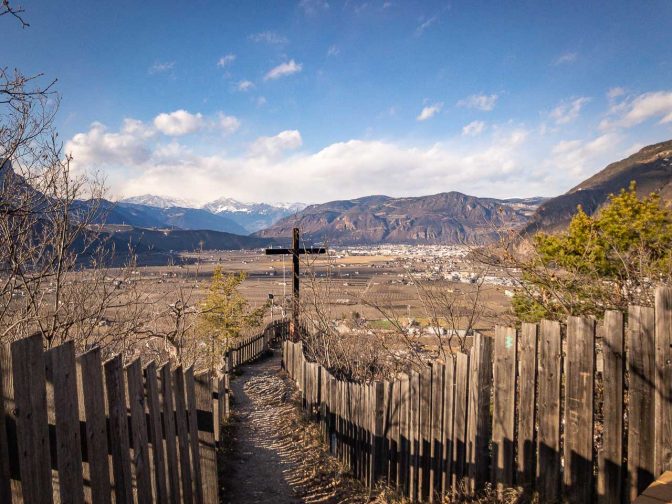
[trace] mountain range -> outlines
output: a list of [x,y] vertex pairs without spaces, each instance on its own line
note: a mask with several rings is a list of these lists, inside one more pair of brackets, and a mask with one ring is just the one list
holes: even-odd
[[[616,193],[635,180],[639,195],[658,192],[666,203],[672,202],[672,140],[648,146],[622,160],[611,164],[562,195],[552,198],[526,198],[505,199],[481,198],[456,192],[446,192],[428,196],[396,198],[380,195],[310,205],[290,204],[243,203],[229,198],[222,198],[199,207],[188,201],[147,195],[130,198],[115,203],[105,200],[95,202],[99,210],[98,223],[107,225],[107,231],[119,246],[131,242],[144,251],[181,251],[202,248],[208,249],[255,248],[287,241],[294,227],[300,227],[307,242],[339,244],[368,244],[391,243],[432,244],[485,243],[496,238],[499,231],[513,229],[529,234],[539,231],[556,231],[566,227],[579,204],[589,214],[595,213],[607,202],[610,194]],[[5,162],[0,169],[0,182],[12,173],[11,163]],[[90,201],[80,201],[74,206],[85,209],[94,203]]]
[[610,164],[602,170],[579,184],[564,194],[544,202],[534,213],[524,230],[527,233],[542,231],[552,232],[565,228],[580,205],[587,214],[592,215],[607,202],[610,194],[615,194],[629,186],[633,180],[637,185],[637,192],[640,197],[654,192],[659,193],[666,204],[672,202],[672,139],[645,147],[634,154],[620,161]]
[[631,156],[613,163],[560,196],[552,198],[506,199],[479,198],[454,192],[411,198],[392,198],[385,196],[373,196],[309,206],[294,215],[283,218],[268,228],[257,232],[255,236],[271,238],[289,238],[292,227],[299,227],[311,241],[347,244],[405,243],[449,244],[466,243],[485,243],[497,237],[497,231],[515,229],[526,235],[539,231],[553,232],[566,228],[579,205],[591,216],[608,201],[610,195],[628,187],[633,180],[637,185],[637,191],[640,196],[655,192],[660,194],[663,201],[668,204],[672,202],[672,139],[645,147]]
[[292,216],[283,218],[267,229],[257,232],[255,236],[270,238],[288,238],[294,226],[302,229],[304,237],[310,241],[338,244],[413,243],[434,244],[485,243],[495,238],[499,229],[523,228],[544,198],[501,200],[490,198],[480,198],[456,192],[448,192],[429,196],[396,198],[385,196],[372,196],[350,200],[336,201],[310,206]]
[[[123,199],[117,203],[113,224],[127,224],[138,227],[164,227],[191,230],[208,229],[246,235],[273,225],[277,221],[306,207],[301,203],[244,203],[231,198],[224,197],[200,206],[188,200],[164,197],[147,194]],[[123,222],[116,222],[117,217],[123,218]]]

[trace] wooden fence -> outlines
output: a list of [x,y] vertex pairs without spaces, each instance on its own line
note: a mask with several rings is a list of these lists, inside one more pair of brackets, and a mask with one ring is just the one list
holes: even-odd
[[218,503],[215,438],[219,427],[219,398],[208,373],[195,376],[193,369],[172,368],[167,364],[159,367],[153,361],[143,368],[138,359],[123,368],[120,355],[103,364],[99,348],[76,357],[72,341],[43,352],[42,337],[34,336],[0,347],[0,503],[45,503],[56,502],[129,503],[133,502]]
[[655,308],[632,306],[626,315],[609,310],[599,328],[594,319],[570,316],[566,325],[550,321],[522,325],[521,329],[497,326],[495,338],[476,335],[470,353],[458,353],[446,362],[434,362],[421,371],[387,382],[364,384],[336,380],[324,367],[306,360],[301,343],[283,343],[283,365],[302,393],[304,408],[319,421],[324,438],[332,453],[349,466],[355,476],[371,484],[382,479],[413,500],[433,502],[458,490],[473,493],[491,483],[499,493],[507,487],[517,487],[529,494],[537,492],[541,502],[606,503],[630,502],[661,473],[672,468],[672,289],[662,287],[656,291]]
[[227,357],[227,373],[220,379],[211,378],[209,373],[195,375],[193,368],[172,368],[168,363],[158,367],[153,361],[143,368],[139,358],[123,368],[121,355],[103,363],[99,348],[76,357],[73,343],[69,342],[46,351],[39,336],[31,337],[0,347],[0,503],[91,502],[95,504],[149,502],[213,504],[219,502],[216,459],[216,447],[222,421],[229,412],[229,372],[238,366],[258,358],[275,342],[287,338],[288,321],[278,321],[267,326],[259,335],[243,340],[231,349]]
[[256,360],[265,354],[273,343],[286,340],[289,333],[289,323],[287,319],[281,319],[268,324],[261,333],[238,341],[228,351],[228,357],[230,357],[230,366],[232,370],[244,364],[252,362]]

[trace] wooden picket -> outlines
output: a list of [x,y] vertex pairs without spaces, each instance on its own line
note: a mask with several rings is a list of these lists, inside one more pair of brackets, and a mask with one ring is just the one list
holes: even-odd
[[607,311],[605,315],[602,343],[603,367],[602,375],[603,397],[603,413],[602,446],[598,453],[598,503],[607,504],[619,500],[622,492],[622,471],[623,447],[622,438],[624,401],[623,396],[624,368],[624,318],[622,313],[615,311]]
[[513,445],[515,422],[516,357],[516,333],[515,328],[496,326],[493,373],[494,389],[493,421],[492,440],[497,449],[493,455],[492,468],[493,482],[500,496],[504,488],[512,485],[514,476],[514,461],[515,455]]

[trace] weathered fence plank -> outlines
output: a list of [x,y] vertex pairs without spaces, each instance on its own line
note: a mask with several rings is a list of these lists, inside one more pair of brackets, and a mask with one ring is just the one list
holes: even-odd
[[655,438],[656,456],[655,477],[672,468],[672,288],[660,286],[655,291],[655,311],[656,315],[655,326],[655,361],[656,367],[655,378],[656,400],[656,434]]
[[409,376],[405,375],[400,378],[400,408],[399,425],[400,432],[399,437],[398,474],[397,481],[399,490],[405,495],[409,495],[409,469],[411,432],[410,427],[410,381]]
[[197,504],[202,504],[204,501],[203,486],[203,482],[200,463],[201,457],[200,453],[197,412],[195,383],[193,367],[189,367],[185,374],[188,418],[190,446],[192,462],[192,473],[193,483],[195,487],[195,498]]
[[213,420],[211,376],[209,373],[203,373],[195,377],[195,393],[198,423],[198,436],[200,460],[200,467],[202,479],[203,495],[204,502],[211,504],[216,504],[219,500],[218,493],[217,470],[217,456],[216,451]]
[[53,389],[53,395],[56,432],[56,448],[60,502],[64,504],[69,503],[75,504],[84,502],[83,474],[81,448],[76,365],[74,343],[71,340],[44,353],[47,384]]
[[431,422],[432,410],[431,412],[432,375],[431,368],[427,365],[420,374],[420,421],[419,444],[418,498],[424,501],[428,497],[430,485],[430,463],[431,441]]
[[126,397],[121,355],[116,356],[104,364],[109,414],[110,443],[112,455],[112,462],[114,477],[115,502],[129,504],[133,502],[130,448],[126,407]]
[[372,395],[371,400],[373,423],[373,431],[371,434],[372,441],[371,466],[371,478],[374,484],[387,474],[386,466],[386,455],[384,441],[385,434],[384,429],[385,404],[384,397],[385,384],[382,382],[377,382],[371,386]]
[[490,474],[489,465],[490,456],[489,451],[490,427],[491,423],[490,414],[490,400],[492,385],[492,374],[493,338],[476,333],[474,337],[474,345],[471,351],[470,366],[470,385],[468,389],[467,445],[467,472],[468,480],[467,491],[472,493],[487,482]]
[[539,340],[538,381],[539,385],[538,398],[538,423],[536,477],[536,488],[543,502],[556,502],[559,498],[560,475],[561,465],[560,440],[560,402],[562,358],[562,346],[560,326],[559,322],[543,320],[540,325]]
[[170,364],[165,364],[160,368],[162,412],[166,444],[166,463],[168,471],[168,478],[170,493],[170,500],[171,504],[176,504],[181,501],[180,482],[182,481],[180,475],[180,464],[178,456],[176,433],[176,417],[174,409],[173,392],[173,373],[171,373]]
[[432,364],[431,373],[432,384],[431,395],[431,408],[430,463],[429,488],[429,501],[433,502],[440,497],[441,480],[442,460],[443,422],[443,412],[445,387],[444,383],[445,371],[445,366],[440,363],[436,362]]
[[628,455],[627,497],[632,500],[655,480],[655,476],[655,419],[654,412],[655,392],[651,386],[655,381],[655,349],[654,334],[655,316],[652,308],[633,306],[629,308],[628,321],[628,362],[629,374]]
[[[10,349],[8,345],[0,345],[0,502],[12,503],[12,479],[10,460],[10,440],[7,434],[11,423],[11,431],[15,432],[15,410],[14,395],[12,373],[12,365]],[[18,502],[21,497],[19,490],[15,496]]]
[[409,411],[410,420],[409,441],[410,445],[409,468],[409,497],[412,501],[417,499],[418,483],[419,459],[418,454],[419,454],[420,412],[420,374],[416,371],[412,371],[410,375],[410,413]]
[[181,479],[182,499],[182,503],[192,503],[194,498],[194,493],[192,485],[192,472],[190,458],[189,431],[187,416],[187,408],[185,396],[185,382],[184,373],[181,367],[177,367],[173,372],[174,395],[175,401],[176,421]]
[[565,408],[564,475],[565,494],[571,503],[587,503],[592,502],[593,465],[592,461],[593,449],[593,401],[595,362],[595,320],[583,317],[569,317],[567,325],[567,350]]
[[497,492],[500,497],[504,488],[513,484],[514,468],[515,393],[516,383],[516,359],[517,341],[515,328],[497,326],[495,331],[493,377],[494,400],[492,437],[493,447],[492,476]]
[[518,386],[517,443],[517,465],[516,484],[528,494],[533,488],[535,475],[535,442],[536,406],[537,400],[536,395],[537,373],[537,344],[538,328],[537,324],[523,323],[518,342],[519,367],[518,372]]
[[463,485],[467,470],[467,419],[469,396],[468,392],[469,382],[469,355],[462,353],[456,353],[455,378],[454,422],[453,433],[453,449],[452,478],[451,485],[453,491],[457,491],[459,487]]
[[37,335],[11,343],[12,366],[15,404],[15,415],[19,465],[22,483],[23,500],[32,503],[52,503],[52,487],[51,464],[45,462],[51,459],[49,443],[48,420],[45,381],[45,366],[42,347],[42,337]]
[[142,367],[140,359],[136,359],[126,367],[128,394],[130,408],[132,433],[133,463],[134,468],[138,503],[143,504],[152,502],[152,494],[151,471],[149,456],[144,386],[142,374]]
[[105,407],[105,393],[102,370],[102,361],[100,349],[95,348],[78,357],[80,380],[82,391],[84,412],[86,421],[86,439],[89,481],[92,504],[110,504],[111,500],[110,470],[108,450],[108,440],[107,421]]
[[149,436],[152,450],[153,470],[156,492],[156,500],[161,503],[168,502],[168,492],[166,478],[166,470],[163,439],[159,387],[157,377],[156,363],[152,361],[146,367],[144,371],[147,393],[147,403],[149,414]]
[[453,426],[455,402],[455,359],[449,356],[445,366],[443,402],[442,433],[442,452],[441,456],[442,460],[441,475],[441,499],[443,500],[450,492],[452,467],[453,463]]
[[598,452],[598,462],[597,497],[599,503],[606,504],[621,501],[622,481],[622,474],[621,467],[623,460],[622,442],[623,436],[623,427],[624,337],[624,319],[622,313],[608,310],[605,314],[602,344],[603,368],[602,376],[603,396],[603,423],[601,448]]

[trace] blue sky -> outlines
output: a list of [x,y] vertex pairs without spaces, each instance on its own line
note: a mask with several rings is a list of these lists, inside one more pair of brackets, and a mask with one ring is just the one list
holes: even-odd
[[416,195],[456,190],[482,196],[509,197],[560,194],[604,166],[645,145],[672,138],[672,3],[668,0],[583,2],[411,1],[235,1],[56,2],[24,0],[29,29],[3,18],[2,65],[57,78],[61,104],[56,123],[77,171],[104,171],[112,197],[151,193],[205,202],[225,195],[249,201],[294,201],[315,202],[373,194]]

